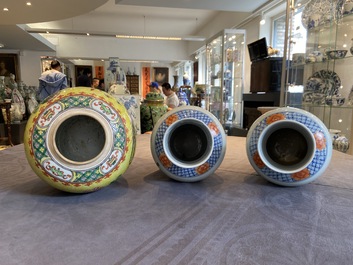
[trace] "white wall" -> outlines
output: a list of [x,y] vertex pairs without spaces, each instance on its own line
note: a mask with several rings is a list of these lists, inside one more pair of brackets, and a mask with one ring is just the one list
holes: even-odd
[[131,39],[103,38],[102,37],[98,38],[83,37],[79,36],[75,37],[64,35],[58,35],[57,56],[59,57],[74,58],[86,58],[101,59],[99,58],[107,59],[110,57],[117,57],[121,59],[140,60],[174,61],[188,60],[187,46],[186,42],[180,41],[162,41]]
[[[253,42],[259,39],[259,24],[260,18],[258,17],[253,20],[252,19],[249,23],[245,24],[243,28],[246,30],[246,44],[252,43]],[[250,86],[251,68],[251,64],[250,57],[248,52],[247,45],[246,46],[244,65],[244,93],[249,93],[250,91]]]
[[[39,77],[41,73],[40,60],[40,56],[46,56],[74,58],[82,57],[87,59],[94,58],[101,58],[118,57],[123,61],[124,59],[137,60],[155,60],[160,62],[156,64],[132,63],[120,62],[126,73],[128,66],[132,72],[135,66],[138,75],[140,75],[140,70],[142,66],[159,67],[169,67],[169,81],[173,84],[173,69],[170,63],[174,61],[195,59],[190,57],[195,51],[204,46],[206,42],[159,41],[135,40],[129,40],[110,38],[69,37],[65,35],[56,35],[57,48],[57,52],[50,53],[46,52],[22,51],[19,56],[20,60],[21,79],[28,85],[37,86]],[[228,12],[219,12],[212,22],[203,29],[197,35],[203,35],[210,38],[221,30],[227,28],[232,28],[241,22],[249,15],[248,13]],[[247,44],[259,39],[259,16],[242,27],[246,32]],[[250,86],[250,62],[248,52],[246,47],[244,90],[245,93],[249,92]],[[91,64],[94,72],[94,66],[100,62],[87,60],[80,63],[83,64]],[[74,65],[69,65],[72,78],[74,78]],[[74,64],[80,64],[76,60]]]
[[204,36],[206,37],[206,41],[202,43],[198,42],[190,42],[188,45],[188,54],[191,55],[196,51],[206,44],[207,39],[208,39],[220,32],[221,30],[234,28],[234,26],[240,23],[247,17],[251,14],[250,13],[240,12],[219,12],[217,16],[213,19],[211,23],[207,24],[201,31],[195,34],[195,35]]
[[54,52],[49,53],[47,52],[29,51],[25,50],[18,53],[19,58],[20,72],[20,77],[16,77],[17,81],[24,81],[25,84],[29,86],[38,86],[38,79],[40,76],[42,72],[41,61],[41,56],[55,56]]

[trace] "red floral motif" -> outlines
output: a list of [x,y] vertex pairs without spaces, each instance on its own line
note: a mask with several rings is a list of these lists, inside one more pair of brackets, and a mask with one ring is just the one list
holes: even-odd
[[291,177],[295,180],[299,181],[307,178],[310,177],[310,172],[308,168],[306,168],[298,172],[292,174]]
[[214,122],[210,122],[208,125],[208,126],[211,131],[213,136],[216,136],[220,133],[218,128],[216,124]]
[[165,154],[166,153],[162,153],[161,155],[160,153],[159,159],[164,167],[168,168],[172,166],[172,163],[171,162]]
[[210,168],[210,167],[209,163],[205,163],[199,166],[195,169],[197,173],[197,174],[201,175],[207,172]]
[[258,168],[262,169],[265,165],[260,157],[258,152],[255,152],[253,156],[253,160],[257,166]]
[[326,139],[323,133],[321,132],[316,132],[314,135],[315,140],[316,144],[316,147],[318,150],[322,150],[326,148]]
[[277,121],[286,119],[286,116],[285,115],[280,113],[275,113],[277,114],[274,114],[270,116],[266,119],[266,122],[268,125],[273,123]]
[[165,121],[167,126],[169,126],[174,123],[174,122],[178,120],[178,116],[175,114],[173,114],[169,116]]

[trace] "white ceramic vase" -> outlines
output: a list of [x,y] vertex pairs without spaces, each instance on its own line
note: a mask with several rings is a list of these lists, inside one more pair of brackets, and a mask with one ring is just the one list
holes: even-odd
[[182,106],[169,111],[159,119],[153,130],[151,137],[151,151],[154,160],[162,172],[173,179],[184,182],[190,182],[199,181],[206,178],[215,172],[223,160],[226,149],[226,137],[222,126],[215,116],[209,112],[201,108],[193,106]]
[[321,175],[327,167],[330,161],[332,154],[332,142],[330,133],[324,124],[314,115],[306,111],[295,108],[288,107],[284,108],[280,108],[267,112],[258,118],[253,124],[248,132],[246,148],[249,161],[257,173],[269,181],[279,185],[288,186],[297,186],[309,183]]

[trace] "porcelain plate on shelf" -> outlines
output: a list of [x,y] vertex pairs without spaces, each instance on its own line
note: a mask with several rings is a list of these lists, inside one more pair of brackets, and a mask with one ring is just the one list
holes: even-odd
[[309,103],[313,103],[314,99],[314,95],[321,95],[324,101],[326,96],[332,96],[337,95],[341,86],[341,81],[339,77],[335,72],[328,70],[321,70],[316,72],[307,80],[303,97],[303,101]]
[[307,29],[312,29],[332,20],[337,22],[342,18],[343,14],[343,10],[342,5],[343,7],[344,0],[340,0],[336,1],[326,0],[311,0],[305,7],[302,13],[302,19],[301,17],[302,25]]

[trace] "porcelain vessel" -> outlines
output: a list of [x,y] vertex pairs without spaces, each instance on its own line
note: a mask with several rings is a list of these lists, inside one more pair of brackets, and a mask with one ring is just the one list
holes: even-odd
[[138,95],[112,95],[115,99],[125,106],[128,112],[135,130],[136,134],[141,134],[141,130],[140,111],[140,96]]
[[331,159],[332,153],[332,142],[330,133],[324,124],[314,115],[304,110],[288,107],[284,108],[280,108],[267,112],[258,118],[253,124],[248,132],[246,148],[249,161],[257,173],[269,181],[279,185],[288,186],[297,186],[309,183],[321,175],[327,167]]
[[173,75],[174,80],[174,84],[172,88],[174,92],[177,91],[178,91],[179,87],[178,83],[179,85],[179,76],[177,75]]
[[141,133],[152,131],[155,125],[162,116],[166,113],[168,109],[167,105],[164,104],[164,100],[163,96],[159,93],[155,92],[151,92],[146,95],[146,98],[141,105],[140,109],[141,123]]
[[151,150],[153,158],[157,165],[163,173],[173,179],[184,182],[193,182],[202,180],[214,173],[223,160],[226,149],[226,137],[222,126],[216,117],[209,112],[201,108],[193,106],[178,107],[168,112],[160,118],[153,130],[151,138]]
[[71,88],[60,91],[49,97],[39,105],[31,115],[26,126],[24,136],[24,144],[27,160],[36,174],[51,186],[64,191],[76,193],[91,192],[102,188],[114,181],[127,170],[133,158],[135,150],[135,136],[132,124],[126,109],[109,94],[96,89],[82,88]]
[[334,149],[341,152],[346,153],[348,151],[350,144],[348,138],[344,135],[339,135],[338,137],[334,139],[333,144]]

